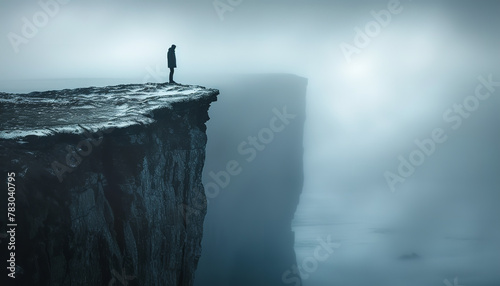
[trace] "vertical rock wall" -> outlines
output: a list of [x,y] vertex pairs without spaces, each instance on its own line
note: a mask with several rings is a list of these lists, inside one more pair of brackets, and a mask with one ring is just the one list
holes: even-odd
[[[201,243],[204,217],[206,213],[206,199],[201,179],[205,157],[206,129],[205,123],[208,119],[208,108],[219,92],[215,90],[212,94],[200,98],[173,103],[171,108],[159,108],[149,113],[153,123],[104,130],[79,135],[58,133],[44,137],[29,136],[19,140],[0,139],[1,171],[16,173],[16,207],[17,237],[16,262],[18,266],[16,285],[192,285],[195,271],[201,252]],[[6,226],[3,203],[1,228]],[[6,202],[7,198],[3,194],[2,201]]]

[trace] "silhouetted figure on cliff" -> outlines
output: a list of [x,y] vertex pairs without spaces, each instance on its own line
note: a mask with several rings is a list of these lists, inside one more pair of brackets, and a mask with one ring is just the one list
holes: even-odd
[[174,68],[178,67],[176,65],[176,60],[175,51],[176,45],[172,45],[169,49],[167,54],[168,66],[169,70],[170,68],[169,83],[176,83],[174,80],[173,82]]

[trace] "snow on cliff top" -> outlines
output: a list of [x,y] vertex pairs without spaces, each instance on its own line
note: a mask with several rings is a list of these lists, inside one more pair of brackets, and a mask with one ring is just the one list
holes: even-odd
[[174,85],[149,83],[151,84],[135,84],[101,87],[94,87],[41,92],[34,92],[27,94],[16,94],[0,93],[0,139],[14,139],[32,135],[45,136],[57,133],[71,133],[78,134],[83,133],[85,129],[89,131],[96,131],[113,127],[124,127],[139,124],[148,124],[154,122],[150,115],[153,110],[164,108],[171,108],[171,103],[196,100],[218,94],[217,90],[196,86]]

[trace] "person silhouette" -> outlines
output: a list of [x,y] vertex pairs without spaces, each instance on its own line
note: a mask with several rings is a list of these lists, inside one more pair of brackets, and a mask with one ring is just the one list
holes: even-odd
[[168,50],[167,57],[168,64],[168,68],[170,69],[169,79],[169,83],[173,84],[177,84],[176,83],[173,79],[174,72],[174,68],[176,68],[176,60],[175,51],[176,45],[172,45]]

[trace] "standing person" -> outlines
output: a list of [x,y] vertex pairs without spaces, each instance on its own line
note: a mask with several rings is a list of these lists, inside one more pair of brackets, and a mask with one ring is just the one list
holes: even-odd
[[174,84],[177,82],[173,81],[174,69],[174,68],[178,67],[176,65],[176,60],[175,51],[176,45],[172,45],[168,50],[167,56],[168,64],[168,68],[170,69],[169,82],[169,83]]

